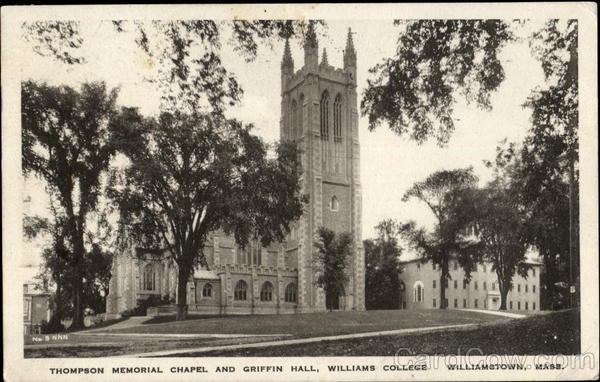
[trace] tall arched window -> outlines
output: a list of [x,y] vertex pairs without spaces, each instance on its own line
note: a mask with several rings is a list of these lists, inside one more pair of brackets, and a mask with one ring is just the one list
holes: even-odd
[[261,301],[272,301],[273,295],[273,285],[269,282],[268,281],[263,284],[261,288],[260,297]]
[[236,285],[235,287],[234,294],[234,298],[235,300],[242,301],[247,299],[247,283],[243,280],[239,280]]
[[288,284],[285,290],[285,302],[290,302],[295,303],[297,300],[297,287],[295,283],[291,283],[289,284]]
[[298,126],[297,124],[298,120],[298,106],[296,100],[292,100],[292,113],[291,130],[291,134],[290,136],[291,140],[295,140],[297,136],[297,132]]
[[413,295],[414,302],[415,302],[419,303],[424,301],[425,296],[424,295],[424,286],[422,282],[420,281],[416,281],[413,287]]
[[297,136],[295,137],[299,138],[302,136],[303,132],[303,114],[304,96],[302,93],[299,98],[297,115]]
[[156,276],[154,268],[152,264],[148,264],[144,267],[143,276],[143,289],[146,290],[155,290],[156,288]]
[[212,285],[209,283],[208,283],[204,285],[202,292],[202,296],[206,298],[211,298],[212,296]]
[[327,91],[324,91],[321,98],[320,105],[320,131],[322,140],[329,140],[329,95]]
[[333,114],[334,138],[335,143],[340,143],[342,140],[342,123],[341,119],[342,113],[342,101],[341,96],[342,95],[338,94],[335,99],[334,103]]

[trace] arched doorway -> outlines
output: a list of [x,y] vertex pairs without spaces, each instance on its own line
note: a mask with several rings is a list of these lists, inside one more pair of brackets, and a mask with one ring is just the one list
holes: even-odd
[[326,295],[326,308],[331,311],[334,310],[344,310],[345,306],[345,292],[342,288],[342,290],[340,293],[332,292],[327,292]]

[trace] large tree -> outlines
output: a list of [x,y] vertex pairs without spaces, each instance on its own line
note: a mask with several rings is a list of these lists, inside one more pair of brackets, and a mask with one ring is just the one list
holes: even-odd
[[115,88],[109,92],[104,83],[84,83],[79,90],[66,86],[50,86],[30,81],[22,82],[21,120],[22,124],[22,165],[25,175],[34,174],[44,179],[51,196],[57,201],[61,217],[60,224],[64,225],[66,237],[65,242],[69,254],[66,259],[73,274],[73,328],[83,328],[83,289],[86,251],[85,242],[87,219],[96,209],[102,190],[102,176],[107,169],[115,151],[112,132],[119,123],[127,123],[127,119],[119,116],[120,112],[116,105],[117,92]]
[[542,275],[543,307],[550,308],[559,306],[559,284],[574,284],[578,295],[579,265],[579,183],[578,163],[579,159],[578,120],[578,20],[548,20],[542,28],[531,36],[530,43],[534,55],[541,63],[546,79],[544,86],[532,90],[531,94],[525,105],[532,110],[532,125],[525,140],[521,154],[522,165],[518,175],[518,180],[530,211],[530,243],[538,249],[544,262],[544,271]]
[[365,256],[365,285],[366,307],[368,310],[373,309],[398,309],[400,300],[400,281],[399,276],[400,270],[400,257],[402,250],[399,244],[399,236],[403,226],[391,219],[382,220],[376,227],[377,238],[364,240]]
[[458,97],[462,97],[484,109],[491,109],[490,96],[499,86],[505,78],[504,71],[499,55],[505,45],[516,38],[509,22],[501,20],[466,20],[397,20],[393,23],[400,28],[395,55],[386,59],[369,70],[374,77],[368,79],[361,103],[362,114],[369,117],[369,129],[373,130],[382,123],[387,123],[392,131],[400,135],[405,135],[420,143],[434,137],[440,145],[447,143],[454,130],[453,112]]
[[513,181],[518,165],[518,152],[513,143],[506,148],[498,147],[495,161],[486,161],[486,165],[493,169],[493,178],[484,188],[477,191],[474,200],[475,225],[483,256],[483,260],[492,263],[492,271],[496,272],[501,298],[500,310],[507,310],[507,296],[512,287],[512,280],[517,273],[526,278],[529,267],[526,256],[528,248],[528,230],[527,226],[528,214],[521,191]]
[[178,265],[177,308],[177,319],[186,319],[187,309],[187,285],[196,264],[207,265],[203,250],[209,233],[221,229],[233,236],[238,244],[243,247],[252,239],[257,239],[265,246],[275,241],[281,241],[289,231],[291,222],[300,217],[305,199],[300,193],[300,169],[297,147],[290,143],[283,143],[275,147],[275,158],[267,157],[267,145],[251,132],[253,127],[215,114],[189,114],[164,112],[156,120],[140,118],[135,123],[125,126],[119,133],[120,148],[130,162],[123,169],[114,171],[108,193],[118,206],[120,213],[120,225],[139,246],[165,253]]
[[325,227],[319,227],[314,245],[317,250],[315,254],[315,261],[322,270],[317,277],[316,285],[324,289],[326,297],[326,308],[330,310],[339,309],[339,297],[345,295],[345,290],[349,277],[347,273],[348,259],[351,253],[352,245],[352,236],[348,233],[337,233]]
[[429,232],[422,228],[416,228],[414,223],[409,223],[404,230],[405,234],[413,247],[419,251],[423,259],[440,267],[440,309],[447,308],[446,304],[445,291],[448,281],[451,277],[449,270],[449,263],[452,256],[456,256],[458,263],[465,270],[465,279],[470,279],[470,275],[479,259],[478,244],[466,237],[465,232],[467,227],[473,223],[473,196],[477,181],[477,177],[473,173],[471,168],[465,169],[443,170],[433,173],[423,181],[415,183],[403,196],[404,201],[414,198],[426,204],[434,215],[436,220],[433,231]]

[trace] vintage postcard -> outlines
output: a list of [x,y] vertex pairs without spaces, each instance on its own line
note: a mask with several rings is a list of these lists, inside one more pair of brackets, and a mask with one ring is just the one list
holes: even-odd
[[5,381],[382,381],[405,380],[576,380],[598,378],[598,183],[597,4],[584,3],[177,5],[12,6],[2,8],[2,206],[4,374]]

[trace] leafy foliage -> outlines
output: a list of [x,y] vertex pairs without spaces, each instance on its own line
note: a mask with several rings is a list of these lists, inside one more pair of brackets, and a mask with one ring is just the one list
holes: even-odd
[[45,180],[50,196],[58,203],[54,208],[54,222],[56,234],[54,246],[45,256],[49,259],[56,255],[57,267],[70,274],[74,312],[74,327],[83,327],[83,299],[87,252],[85,241],[87,221],[97,208],[102,191],[102,178],[115,151],[112,132],[117,123],[128,123],[124,118],[118,118],[119,111],[116,106],[117,90],[108,91],[104,83],[84,83],[79,91],[67,86],[54,87],[32,81],[22,82],[22,165],[24,173],[39,176]]
[[364,244],[366,260],[365,263],[365,286],[366,306],[367,310],[376,309],[398,309],[400,298],[400,283],[399,274],[401,270],[399,260],[402,250],[398,241],[402,228],[401,224],[391,219],[387,219],[380,222],[375,228],[377,232],[377,238],[365,240]]
[[251,133],[252,127],[217,115],[173,113],[164,112],[156,119],[145,119],[138,115],[131,124],[122,126],[117,135],[121,150],[128,158],[129,164],[123,169],[115,169],[112,173],[107,194],[120,210],[120,225],[135,243],[149,249],[165,249],[178,266],[178,304],[182,310],[186,304],[186,285],[195,264],[208,265],[202,251],[209,233],[221,229],[233,235],[238,245],[245,246],[250,239],[259,239],[265,247],[275,241],[282,241],[290,229],[290,223],[300,217],[306,198],[300,195],[300,168],[296,145],[284,142],[275,148],[276,158],[267,158],[267,145],[259,138]]
[[83,43],[83,39],[80,34],[80,26],[79,22],[73,21],[54,21],[43,21],[27,22],[22,24],[23,39],[31,44],[33,50],[39,55],[49,57],[68,64],[81,64],[85,63],[85,58],[76,54]]
[[418,250],[424,261],[428,261],[440,266],[441,271],[440,280],[440,293],[441,301],[440,308],[445,309],[445,292],[446,284],[451,277],[449,271],[449,263],[451,256],[456,256],[459,264],[464,270],[466,279],[469,280],[476,263],[480,261],[478,244],[465,236],[466,228],[473,222],[474,208],[473,198],[477,180],[470,167],[466,169],[444,170],[433,173],[423,181],[415,183],[403,196],[404,201],[414,198],[426,203],[437,219],[436,225],[433,232],[428,232],[423,228],[417,228],[414,222],[409,222],[403,230],[405,236],[414,248]]
[[475,200],[475,223],[478,238],[480,242],[484,260],[492,264],[492,269],[497,275],[501,301],[500,310],[507,310],[507,295],[512,286],[512,279],[516,273],[526,278],[530,266],[526,261],[526,254],[528,246],[527,212],[519,189],[512,180],[518,163],[518,157],[514,145],[509,145],[507,149],[498,148],[497,155],[495,162],[490,162],[486,164],[494,169],[494,178],[486,187],[478,191]]
[[317,285],[325,290],[326,298],[326,304],[328,309],[337,309],[336,302],[340,296],[345,295],[345,287],[349,279],[346,270],[348,258],[350,255],[352,244],[352,236],[348,233],[337,234],[333,231],[324,227],[319,227],[317,234],[317,240],[313,243],[317,250],[315,254],[315,261],[322,267],[323,271],[319,273],[316,282]]
[[[532,109],[531,126],[520,153],[520,166],[515,173],[514,182],[520,189],[528,210],[529,242],[537,248],[544,262],[542,305],[546,309],[566,306],[560,286],[568,284],[570,267],[576,282],[579,274],[579,182],[578,163],[579,159],[578,124],[578,20],[548,20],[543,28],[532,35],[530,41],[532,52],[542,65],[546,79],[546,86],[533,89],[525,107]],[[572,237],[572,264],[569,264],[570,236]]]
[[469,102],[474,102],[479,108],[491,109],[490,95],[504,81],[504,70],[498,55],[507,42],[515,40],[510,24],[501,20],[466,20],[423,20],[395,21],[395,25],[405,27],[398,37],[396,55],[369,69],[374,78],[368,80],[361,104],[362,114],[369,117],[369,129],[373,130],[382,123],[387,123],[392,131],[400,135],[406,135],[420,143],[434,137],[439,144],[446,144],[455,128],[453,114],[458,91]]

